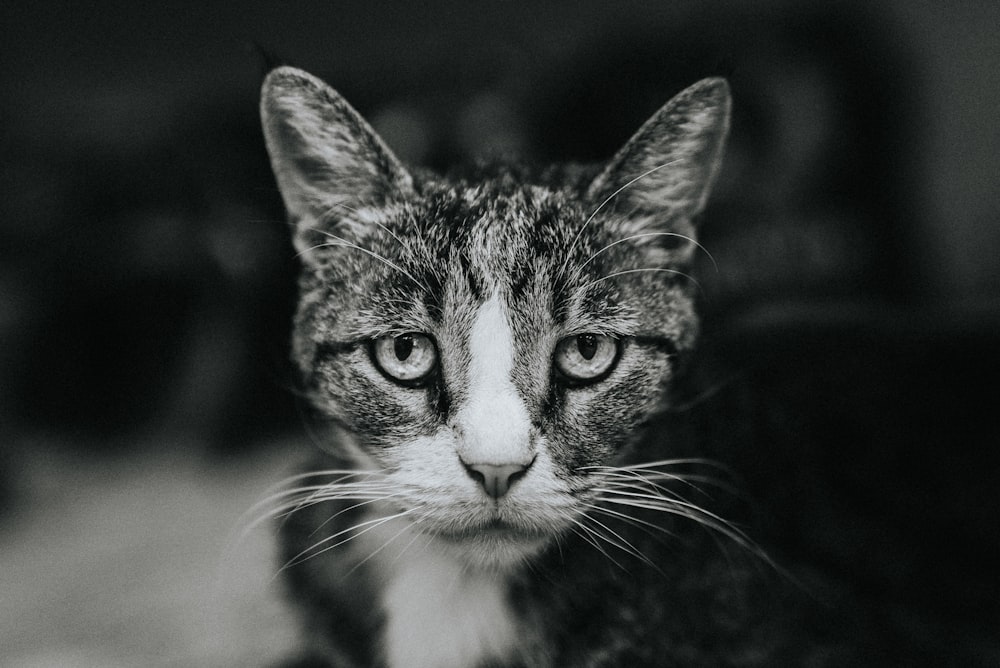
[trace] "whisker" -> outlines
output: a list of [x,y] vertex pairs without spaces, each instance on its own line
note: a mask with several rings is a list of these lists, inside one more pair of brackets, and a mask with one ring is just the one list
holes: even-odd
[[348,500],[354,500],[363,501],[356,506],[365,505],[390,498],[393,494],[369,492],[365,493],[351,492],[329,493],[314,492],[310,494],[304,494],[302,498],[294,498],[263,512],[251,521],[247,521],[239,534],[238,542],[246,539],[248,535],[263,523],[277,519],[284,523],[295,513],[307,508],[329,501]]
[[[291,476],[265,490],[266,495],[244,511],[233,525],[231,542],[236,543],[242,542],[249,534],[264,522],[291,513],[300,508],[313,505],[312,500],[318,496],[334,499],[338,494],[346,498],[352,496],[357,498],[381,496],[394,490],[382,480],[365,480],[349,482],[344,481],[364,475],[382,476],[374,472],[343,470],[329,470],[308,472]],[[327,483],[294,487],[287,489],[281,489],[287,484],[329,475],[338,476],[336,480]]]
[[712,255],[704,246],[688,235],[672,232],[649,232],[629,236],[610,243],[594,253],[584,262],[577,267],[578,270],[583,268],[593,260],[600,254],[617,245],[623,243],[637,239],[650,237],[663,236],[680,238],[692,244],[702,251],[708,256],[712,263],[716,273],[719,273],[719,268],[715,259]]
[[327,500],[341,500],[346,499],[359,500],[359,503],[351,505],[339,511],[322,522],[310,533],[310,537],[318,532],[318,531],[344,513],[349,512],[370,504],[391,499],[402,495],[398,493],[395,493],[365,498],[358,496],[350,496],[340,497],[336,499],[322,499],[310,505],[315,505]]
[[[356,570],[373,558],[392,543],[400,536],[412,528],[407,524],[389,538],[380,546],[374,550],[350,569],[349,569],[345,575],[349,576]],[[410,546],[417,536],[415,536],[406,547]]]
[[414,531],[411,539],[390,562],[391,564],[395,564],[412,546],[418,539],[422,537],[425,538],[425,547],[429,544],[431,540],[430,536],[419,531]]
[[[700,516],[704,516],[727,526],[735,528],[735,525],[721,517],[695,504],[679,498],[667,498],[661,495],[600,488],[595,488],[594,491],[608,493],[615,495],[614,497],[600,497],[604,499],[618,502],[622,496],[631,499],[639,499],[651,502],[651,506],[655,506],[657,502],[664,502],[671,507],[679,506],[679,507],[693,511]],[[653,507],[651,509],[658,510],[660,507]]]
[[644,530],[648,534],[652,536],[656,535],[650,529],[654,530],[658,533],[664,534],[676,538],[676,534],[663,526],[610,508],[605,507],[595,503],[585,505],[592,510],[623,521]]
[[643,470],[656,469],[669,466],[700,465],[715,468],[729,472],[729,468],[723,464],[715,460],[706,458],[673,458],[633,464],[617,466],[595,465],[579,467],[582,470]]
[[357,250],[370,256],[402,274],[408,278],[416,285],[429,292],[429,288],[423,282],[418,280],[411,274],[407,271],[383,256],[369,249],[356,244],[334,234],[323,230],[316,230],[325,236],[329,237],[332,241],[325,242],[300,251],[296,256],[299,257],[310,251],[325,247],[343,247]]
[[[390,521],[412,514],[416,510],[411,508],[391,515],[374,518],[351,526],[335,533],[315,543],[290,559],[278,571],[276,576],[288,569],[351,541],[368,532]],[[342,536],[353,532],[357,532],[341,540],[336,540]],[[318,550],[316,549],[332,541],[337,541]]]
[[[679,474],[663,471],[661,467],[688,464],[709,465],[724,471],[729,470],[719,463],[705,459],[676,459],[641,463],[620,467],[598,466],[588,467],[606,483],[593,489],[601,495],[599,499],[605,502],[680,515],[720,532],[748,548],[752,541],[737,527],[720,516],[698,505],[692,503],[675,491],[658,484],[653,480],[661,480],[685,482],[700,493],[705,493],[690,481],[687,474]],[[711,484],[722,484],[712,479],[708,479]]]
[[607,534],[595,530],[595,534],[609,544],[620,549],[624,552],[641,560],[651,566],[655,567],[655,564],[643,553],[625,538],[602,522],[591,515],[584,516],[591,522],[592,522],[605,531]]
[[558,276],[564,275],[567,263],[583,232],[589,225],[597,214],[606,205],[620,193],[642,179],[659,170],[677,163],[679,159],[664,163],[650,169],[631,180],[616,190],[597,206],[577,232],[566,253],[566,258],[561,266]]
[[[261,507],[267,506],[282,499],[298,495],[328,491],[348,492],[355,491],[370,491],[382,489],[393,489],[393,487],[383,479],[342,482],[352,476],[342,476],[332,482],[294,487],[271,493],[256,503],[244,513],[244,516],[251,514]],[[294,477],[301,481],[317,474],[307,474]]]
[[635,471],[621,470],[623,471],[608,471],[595,474],[597,478],[603,480],[604,483],[618,487],[646,488],[675,497],[681,498],[679,493],[662,485],[658,481],[665,481],[681,483],[702,494],[708,496],[695,482],[712,482],[713,479],[692,474],[673,474],[662,472],[652,472],[646,473]]
[[327,218],[333,211],[339,208],[346,209],[351,212],[357,214],[359,210],[347,204],[346,201],[339,201],[334,203],[324,211],[321,215],[317,217],[320,220]]
[[618,568],[627,572],[627,570],[620,562],[610,555],[600,542],[604,537],[594,530],[578,519],[574,519],[571,527],[574,533],[593,547]]
[[[304,501],[308,500],[313,495],[325,489],[327,485],[313,485],[315,486],[300,487],[274,494],[256,503],[244,513],[244,517],[239,521],[237,525],[247,524],[245,531],[251,531],[262,522],[281,515],[290,508],[294,508]],[[256,515],[263,510],[263,514]],[[250,520],[250,516],[255,518]]]
[[272,506],[277,502],[290,498],[299,497],[306,499],[313,495],[320,495],[324,493],[350,494],[356,492],[371,492],[382,489],[390,490],[394,487],[380,481],[374,484],[366,483],[362,484],[354,483],[329,483],[296,487],[272,494],[251,506],[244,514],[249,515],[264,507]]
[[610,503],[671,514],[689,519],[728,538],[752,553],[765,556],[763,552],[744,532],[728,521],[712,513],[693,504],[684,504],[674,501],[663,503],[655,503],[648,500],[603,496],[599,500]]
[[339,476],[336,480],[331,482],[338,483],[342,480],[364,476],[377,476],[384,477],[384,474],[378,471],[372,471],[352,469],[327,469],[323,470],[309,471],[293,475],[283,479],[269,486],[264,492],[264,494],[270,494],[284,489],[290,484],[311,478],[315,478],[327,476]]
[[382,223],[376,220],[372,222],[383,230],[397,242],[401,247],[405,249],[406,245],[392,230]]
[[607,480],[613,478],[631,482],[639,481],[657,488],[666,489],[654,481],[672,481],[684,484],[699,492],[704,493],[695,483],[703,483],[729,490],[731,486],[715,477],[700,474],[677,471],[663,471],[663,467],[696,466],[711,467],[732,476],[732,471],[726,466],[713,460],[698,458],[678,458],[618,466],[594,465],[578,467],[578,471],[591,473]]
[[582,515],[561,510],[559,514],[566,519],[569,526],[574,533],[600,552],[617,566],[622,568],[603,548],[592,536],[594,530],[586,526],[584,522],[588,516],[585,514]]
[[699,291],[704,290],[698,281],[688,274],[679,270],[664,268],[649,267],[645,268],[641,268],[624,270],[612,273],[593,280],[576,290],[577,294],[585,292],[590,288],[600,282],[624,275],[645,272],[659,272],[682,276],[687,279],[697,287]]
[[730,374],[714,383],[705,389],[686,400],[667,407],[666,411],[670,413],[683,413],[689,411],[715,396],[732,385],[732,384],[744,376],[743,372],[736,372]]

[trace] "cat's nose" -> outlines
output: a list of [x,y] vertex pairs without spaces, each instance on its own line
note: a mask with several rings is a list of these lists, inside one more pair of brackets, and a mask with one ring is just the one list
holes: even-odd
[[490,498],[498,500],[507,494],[512,485],[522,478],[533,463],[534,457],[526,463],[492,464],[471,464],[462,462],[467,472],[483,489]]

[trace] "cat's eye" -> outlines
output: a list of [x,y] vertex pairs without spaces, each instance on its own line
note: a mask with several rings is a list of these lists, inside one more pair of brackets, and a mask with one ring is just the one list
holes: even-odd
[[414,332],[380,337],[373,342],[372,351],[374,361],[382,371],[393,379],[406,384],[417,384],[428,376],[436,366],[437,354],[434,343],[427,335]]
[[595,382],[603,378],[611,370],[619,355],[619,341],[607,335],[584,333],[564,338],[555,347],[554,362],[557,370],[570,381],[577,383]]

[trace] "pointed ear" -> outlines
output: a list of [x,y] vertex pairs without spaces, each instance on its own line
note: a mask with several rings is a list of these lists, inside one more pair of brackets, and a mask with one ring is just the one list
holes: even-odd
[[708,78],[698,82],[678,94],[648,120],[613,158],[587,190],[591,201],[601,206],[612,205],[616,212],[628,218],[627,224],[631,233],[666,232],[689,235],[693,233],[693,220],[703,209],[721,163],[723,148],[728,129],[731,103],[728,83],[723,78]]
[[261,117],[266,144],[275,176],[291,221],[295,227],[295,246],[300,253],[307,254],[310,249],[323,242],[323,235],[316,232],[322,226],[331,226],[357,208],[379,206],[413,194],[412,177],[362,117],[334,90],[318,78],[295,68],[284,66],[273,70],[264,79],[261,95]]

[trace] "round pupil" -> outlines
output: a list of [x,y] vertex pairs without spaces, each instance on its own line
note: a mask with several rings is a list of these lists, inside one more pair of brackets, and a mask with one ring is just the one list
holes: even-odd
[[412,335],[402,335],[394,339],[394,352],[398,360],[403,361],[409,357],[414,347],[414,341]]
[[598,346],[596,336],[591,334],[584,334],[577,337],[577,343],[578,351],[585,360],[591,360],[595,354]]

